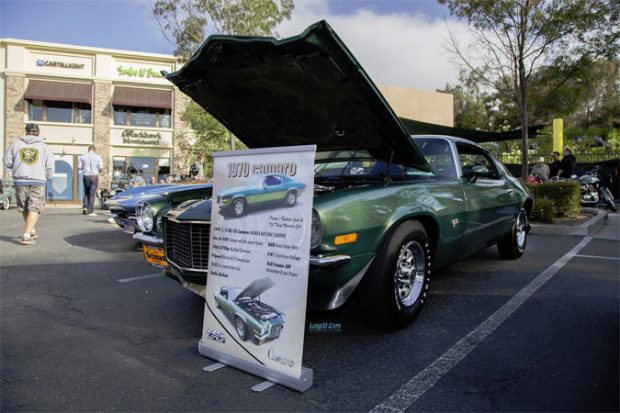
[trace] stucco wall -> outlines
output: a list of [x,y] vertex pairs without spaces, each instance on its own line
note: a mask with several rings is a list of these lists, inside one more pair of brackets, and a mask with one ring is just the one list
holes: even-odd
[[427,91],[422,91],[409,88],[387,85],[378,85],[379,89],[398,116],[414,120],[446,126],[450,127],[454,126],[454,102],[452,94]]

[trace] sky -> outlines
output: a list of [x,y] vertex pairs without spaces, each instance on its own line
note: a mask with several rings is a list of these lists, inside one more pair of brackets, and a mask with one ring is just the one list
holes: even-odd
[[[466,37],[466,30],[463,24],[449,18],[447,9],[433,0],[296,0],[291,20],[283,22],[276,30],[281,37],[298,34],[309,25],[319,20],[327,20],[343,40],[375,82],[432,91],[457,82],[458,69],[447,49],[448,27],[462,37]],[[0,38],[12,38],[146,52],[171,54],[175,47],[163,35],[150,10],[153,0],[0,0]]]

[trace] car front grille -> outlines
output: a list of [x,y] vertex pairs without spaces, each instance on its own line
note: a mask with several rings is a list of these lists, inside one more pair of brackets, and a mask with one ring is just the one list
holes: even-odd
[[178,267],[183,269],[205,271],[208,267],[210,223],[181,223],[165,219],[165,249],[166,257],[170,262]]

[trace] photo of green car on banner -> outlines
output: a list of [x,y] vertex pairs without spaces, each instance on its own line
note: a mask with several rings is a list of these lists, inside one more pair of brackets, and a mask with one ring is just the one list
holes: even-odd
[[314,161],[316,145],[270,148],[218,153],[214,154],[214,181],[212,205],[208,281],[206,288],[203,334],[199,346],[200,354],[300,391],[306,391],[312,384],[312,370],[302,367],[314,180]]

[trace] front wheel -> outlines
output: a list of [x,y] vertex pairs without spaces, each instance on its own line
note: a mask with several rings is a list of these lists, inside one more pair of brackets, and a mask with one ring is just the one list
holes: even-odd
[[238,198],[233,201],[232,208],[233,214],[237,217],[238,217],[242,216],[245,212],[246,207],[246,203],[244,199]]
[[525,250],[527,239],[527,235],[529,228],[527,221],[527,215],[525,210],[521,208],[516,220],[513,224],[511,231],[504,236],[497,244],[498,249],[501,259],[517,259],[521,257]]
[[600,190],[603,200],[604,199],[607,205],[613,212],[617,212],[617,208],[615,205],[613,195],[612,196],[610,189],[605,186],[602,187],[598,189]]
[[235,320],[235,327],[240,339],[243,341],[245,341],[248,339],[247,330],[246,326],[244,322],[240,317],[236,317]]
[[0,209],[7,210],[9,209],[10,205],[10,200],[7,196],[0,204]]
[[295,205],[297,200],[297,193],[294,191],[290,191],[286,194],[285,201],[286,206],[291,207]]
[[417,221],[406,221],[399,226],[384,241],[380,247],[369,270],[360,284],[357,293],[358,302],[362,315],[371,323],[390,329],[398,329],[406,326],[413,322],[421,310],[426,298],[429,282],[431,260],[430,247],[427,234],[422,224]]

